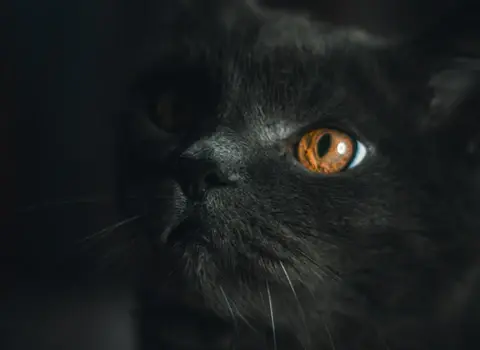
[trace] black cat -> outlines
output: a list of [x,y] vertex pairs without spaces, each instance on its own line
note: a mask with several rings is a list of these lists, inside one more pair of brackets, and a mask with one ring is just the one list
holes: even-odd
[[[477,349],[480,343],[475,330],[480,315],[478,306],[479,256],[479,178],[478,63],[471,59],[456,60],[428,53],[421,45],[389,45],[358,32],[312,23],[303,17],[275,15],[266,17],[253,16],[220,28],[208,23],[193,27],[186,25],[171,43],[162,43],[172,52],[137,90],[138,110],[128,121],[129,143],[128,190],[141,195],[139,206],[127,208],[140,214],[139,231],[149,239],[156,262],[150,265],[157,279],[150,286],[165,303],[167,284],[173,287],[172,299],[204,314],[215,315],[224,340],[207,346],[241,349]],[[159,337],[169,335],[180,349],[186,335],[157,327]],[[175,323],[171,315],[161,324],[165,326]],[[227,334],[230,326],[234,331],[231,340]]]

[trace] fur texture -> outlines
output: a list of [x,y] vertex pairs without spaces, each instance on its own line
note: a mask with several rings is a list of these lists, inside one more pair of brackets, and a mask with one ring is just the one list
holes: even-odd
[[[130,161],[127,188],[141,194],[140,206],[128,208],[147,215],[137,231],[149,239],[159,266],[168,271],[168,278],[157,271],[153,294],[162,293],[173,280],[177,300],[181,294],[190,306],[212,315],[236,330],[233,340],[208,346],[232,346],[236,349],[463,349],[479,347],[475,334],[469,332],[479,319],[475,299],[480,269],[478,261],[479,138],[476,61],[434,57],[409,46],[388,45],[357,32],[315,24],[303,17],[277,15],[261,16],[257,14],[220,26],[200,24],[164,45],[169,54],[137,89],[135,113],[128,120]],[[311,174],[297,162],[291,151],[303,132],[316,127],[334,127],[349,134],[367,145],[368,155],[358,167],[330,176]],[[181,347],[182,334],[177,337],[177,349]]]

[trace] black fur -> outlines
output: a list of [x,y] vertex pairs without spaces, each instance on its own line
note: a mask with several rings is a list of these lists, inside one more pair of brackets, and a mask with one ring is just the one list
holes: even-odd
[[[302,17],[274,16],[268,19],[256,17],[220,29],[206,25],[191,29],[188,36],[169,46],[169,57],[137,91],[137,110],[129,121],[131,155],[129,187],[142,193],[141,211],[148,214],[140,228],[156,251],[159,266],[169,271],[167,278],[159,272],[154,294],[165,293],[166,285],[176,280],[174,297],[217,317],[238,331],[233,340],[208,346],[233,346],[237,349],[369,349],[477,349],[479,344],[472,330],[479,319],[475,298],[478,294],[479,171],[478,72],[475,62],[435,58],[410,46],[388,45],[357,32],[337,29],[309,22]],[[367,159],[357,168],[325,177],[307,172],[293,157],[292,147],[304,131],[318,126],[339,128],[368,145]],[[170,115],[155,112],[156,104],[164,95],[174,96]],[[166,118],[173,117],[175,129],[166,130]]]

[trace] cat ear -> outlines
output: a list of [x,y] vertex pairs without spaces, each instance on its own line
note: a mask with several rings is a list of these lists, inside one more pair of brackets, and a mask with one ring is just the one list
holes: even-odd
[[468,118],[473,111],[471,109],[472,99],[478,98],[480,91],[480,60],[474,59],[458,59],[443,69],[439,69],[431,73],[427,86],[431,93],[431,98],[429,102],[429,114],[421,121],[428,126],[437,126],[442,124],[453,118]]
[[400,43],[400,49],[394,53],[396,65],[393,74],[395,80],[400,82],[401,88],[407,99],[404,101],[411,101],[412,113],[415,117],[411,125],[420,135],[425,136],[429,143],[439,146],[438,151],[450,155],[453,167],[454,162],[472,160],[476,167],[480,164],[480,119],[478,115],[480,111],[480,48],[478,39],[479,29],[476,12],[466,2],[432,28]]
[[[428,116],[421,121],[426,127],[435,125],[439,126],[452,118],[459,118],[460,110],[464,108],[473,95],[478,93],[478,86],[480,78],[480,60],[479,29],[477,12],[472,1],[460,1],[447,13],[440,20],[433,22],[430,26],[410,37],[406,37],[400,40],[400,46],[409,58],[407,63],[408,69],[414,67],[410,74],[414,84],[422,89],[426,88],[430,95]],[[428,96],[422,93],[422,99]],[[401,66],[405,62],[399,62]],[[414,66],[409,66],[410,62]]]
[[420,121],[420,129],[435,133],[449,147],[448,151],[458,155],[462,154],[476,164],[480,164],[480,59],[456,59],[445,68],[432,73],[428,82],[428,87],[431,92],[427,114]]

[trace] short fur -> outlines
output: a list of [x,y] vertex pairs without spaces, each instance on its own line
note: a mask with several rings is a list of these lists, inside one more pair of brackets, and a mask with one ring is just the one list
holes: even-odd
[[[184,32],[182,40],[172,40],[171,53],[136,91],[136,112],[129,122],[131,154],[129,189],[140,188],[147,217],[140,230],[161,253],[156,257],[172,270],[168,278],[159,274],[155,285],[163,289],[172,278],[179,281],[189,303],[212,314],[238,330],[233,342],[235,349],[369,349],[478,349],[479,342],[473,330],[479,319],[477,302],[480,265],[478,260],[479,206],[479,175],[478,68],[473,60],[455,60],[431,56],[411,46],[388,46],[363,34],[313,23],[302,17],[275,14],[266,18],[255,16],[221,28],[203,24]],[[303,132],[315,127],[335,127],[366,143],[369,154],[359,167],[327,177],[310,173],[296,161],[291,149]],[[196,196],[206,167],[211,173],[204,196]],[[169,109],[157,103],[167,96],[172,101]],[[176,337],[179,346],[185,334]]]

